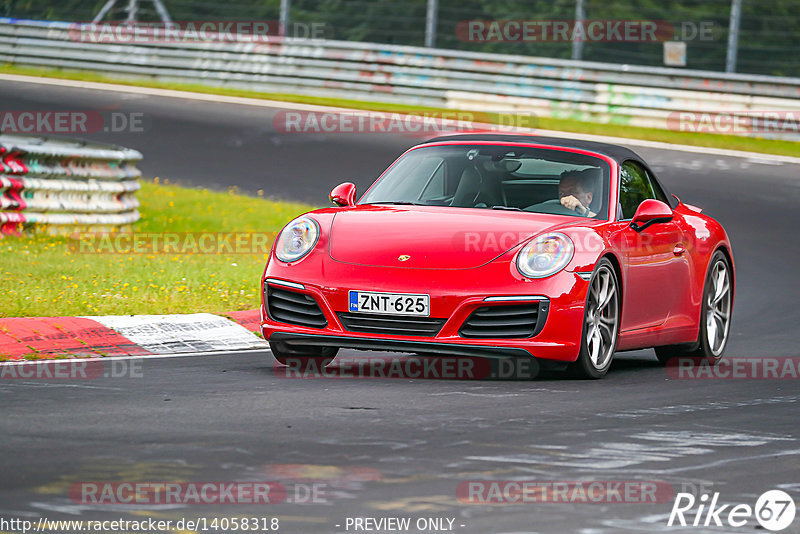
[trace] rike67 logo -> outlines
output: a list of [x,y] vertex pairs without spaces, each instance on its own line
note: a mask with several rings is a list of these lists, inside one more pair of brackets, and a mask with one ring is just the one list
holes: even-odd
[[754,518],[763,529],[775,532],[781,531],[791,526],[796,514],[796,507],[792,497],[782,490],[771,490],[762,494],[757,500],[754,507],[747,504],[718,504],[720,494],[716,492],[709,498],[709,494],[703,494],[698,499],[690,493],[677,493],[667,525],[672,526],[718,526],[742,527],[747,525],[750,519]]

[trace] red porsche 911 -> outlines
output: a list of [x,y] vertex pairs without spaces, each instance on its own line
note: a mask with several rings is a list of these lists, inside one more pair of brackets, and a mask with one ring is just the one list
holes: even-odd
[[395,161],[357,202],[354,184],[340,184],[329,195],[335,207],[312,211],[290,222],[277,237],[263,277],[262,331],[279,363],[294,358],[326,366],[342,348],[454,356],[535,358],[543,367],[568,367],[588,379],[606,375],[615,352],[652,347],[661,361],[680,355],[702,356],[714,364],[722,358],[729,335],[734,293],[734,266],[730,241],[721,224],[671,195],[637,154],[618,145],[521,135],[469,134],[436,138],[410,149]]

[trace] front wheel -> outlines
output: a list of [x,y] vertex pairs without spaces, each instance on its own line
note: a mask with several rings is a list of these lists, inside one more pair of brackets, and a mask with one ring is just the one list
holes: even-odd
[[596,379],[602,378],[608,372],[616,347],[620,321],[620,297],[619,284],[616,273],[610,261],[603,257],[597,265],[591,279],[585,308],[579,357],[570,367],[573,373],[583,378]]
[[284,342],[277,342],[269,341],[271,351],[274,357],[280,364],[302,371],[320,371],[330,364],[336,356],[338,352],[338,347],[315,347],[309,346],[291,347]]
[[733,285],[730,265],[726,257],[721,251],[717,251],[712,258],[704,286],[702,309],[698,338],[697,342],[686,345],[676,345],[656,347],[655,351],[659,361],[666,364],[671,358],[684,356],[704,358],[708,363],[715,365],[722,359],[729,335],[732,304]]

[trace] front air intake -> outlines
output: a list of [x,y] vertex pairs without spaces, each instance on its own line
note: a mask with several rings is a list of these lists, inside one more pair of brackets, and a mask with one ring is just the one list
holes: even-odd
[[266,306],[269,317],[273,321],[314,328],[325,328],[328,324],[327,320],[315,299],[311,296],[268,284],[266,292]]
[[527,338],[535,336],[543,328],[549,306],[549,301],[542,300],[531,304],[511,305],[497,305],[481,307],[472,312],[459,330],[459,336],[467,338]]
[[435,337],[439,332],[445,323],[446,319],[419,317],[411,317],[394,315],[360,314],[342,312],[337,314],[346,330],[354,332],[417,337]]

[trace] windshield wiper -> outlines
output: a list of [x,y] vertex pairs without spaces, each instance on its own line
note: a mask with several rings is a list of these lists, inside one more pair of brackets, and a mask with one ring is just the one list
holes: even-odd
[[516,207],[506,206],[496,205],[491,207],[491,209],[501,210],[518,211],[524,211],[521,209]]

